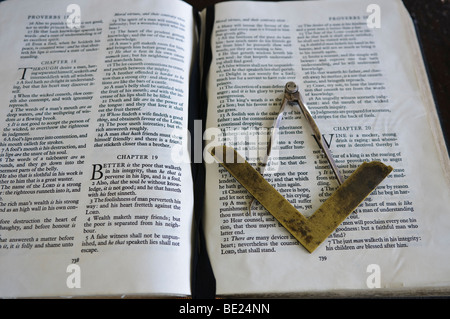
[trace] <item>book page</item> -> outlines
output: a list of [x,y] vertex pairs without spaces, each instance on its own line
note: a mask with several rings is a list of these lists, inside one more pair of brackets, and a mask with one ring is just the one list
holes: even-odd
[[194,29],[191,6],[179,1],[121,1],[112,6],[106,1],[77,1],[75,5],[67,1],[9,1],[1,4],[0,17],[1,30],[0,35],[1,110],[0,169],[0,295],[6,297],[132,294],[190,294],[191,235],[193,202],[191,169],[188,160],[181,160],[188,155],[186,146],[187,132],[189,85]]
[[[289,81],[295,81],[342,174],[346,178],[365,161],[377,160],[393,167],[393,171],[351,215],[311,255],[260,205],[248,212],[251,196],[234,178],[205,152],[207,164],[206,215],[205,229],[212,266],[216,277],[218,294],[291,293],[351,293],[356,290],[377,293],[399,289],[413,290],[428,287],[448,287],[450,276],[448,244],[450,224],[449,162],[410,18],[400,1],[378,1],[375,7],[368,1],[344,1],[313,1],[269,3],[235,2],[216,5],[211,44],[213,55],[208,81],[208,120],[204,138],[208,140],[207,148],[222,144],[232,146],[257,169],[266,152],[272,126],[280,108],[285,84]],[[298,107],[288,105],[264,177],[304,215],[309,217],[336,189],[338,184]]]

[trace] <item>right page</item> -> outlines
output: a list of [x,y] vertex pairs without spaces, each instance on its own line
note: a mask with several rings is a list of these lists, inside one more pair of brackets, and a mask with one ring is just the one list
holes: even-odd
[[[203,138],[208,140],[204,153],[206,165],[205,230],[209,253],[217,282],[217,294],[339,293],[350,294],[355,292],[380,293],[387,292],[420,293],[424,290],[438,292],[450,287],[450,222],[449,161],[412,22],[401,1],[339,1],[268,2],[230,2],[216,5],[211,40],[212,60],[207,80],[208,108],[207,127]],[[266,153],[272,126],[280,108],[285,84],[289,81],[296,82],[342,174],[346,179],[364,161],[379,160],[395,169],[362,204],[311,255],[259,204],[248,210],[252,197],[232,176],[208,155],[208,149],[215,145],[225,144],[233,147],[261,172],[268,181],[305,216],[310,216],[334,191],[338,185],[303,116],[297,107],[289,105],[285,111],[268,165],[263,170],[261,164]]]

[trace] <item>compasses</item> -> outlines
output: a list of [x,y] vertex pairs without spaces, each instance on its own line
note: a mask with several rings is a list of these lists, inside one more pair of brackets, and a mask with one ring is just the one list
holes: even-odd
[[[342,222],[346,217],[356,209],[359,205],[392,171],[392,167],[377,161],[362,164],[344,181],[321,134],[308,109],[302,99],[297,86],[294,82],[288,82],[285,87],[284,98],[278,116],[275,121],[274,128],[279,128],[286,103],[297,103],[301,111],[311,127],[313,136],[325,155],[340,185],[332,195],[308,218],[303,215],[271,185],[264,178],[261,173],[256,170],[241,156],[232,148],[225,146],[212,147],[211,153],[221,165],[231,173],[241,185],[245,187],[253,197],[275,217],[309,252],[313,252]],[[268,156],[272,146],[269,141]]]

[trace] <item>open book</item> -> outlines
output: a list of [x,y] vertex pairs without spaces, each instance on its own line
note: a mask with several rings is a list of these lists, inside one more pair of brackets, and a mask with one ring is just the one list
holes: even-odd
[[[411,20],[400,1],[381,0],[374,6],[371,1],[235,2],[222,3],[198,13],[182,1],[117,1],[112,5],[104,0],[70,2],[10,0],[0,4],[0,121],[0,297],[131,295],[196,295],[197,287],[212,287],[217,295],[388,294],[447,293],[450,286],[450,214],[449,159]],[[250,194],[212,158],[208,151],[213,145],[231,145],[256,168],[267,149],[267,140],[282,100],[284,84],[295,80],[345,179],[364,161],[378,160],[395,168],[388,178],[360,205],[314,253],[309,254],[258,202],[249,213]],[[338,186],[298,109],[288,106],[264,177],[304,215],[311,215]],[[211,269],[210,283],[204,275]]]

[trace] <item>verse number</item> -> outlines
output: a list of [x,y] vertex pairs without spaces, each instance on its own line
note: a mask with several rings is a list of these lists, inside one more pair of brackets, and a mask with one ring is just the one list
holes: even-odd
[[318,256],[319,260],[320,261],[326,261],[327,259],[327,257],[325,256]]

